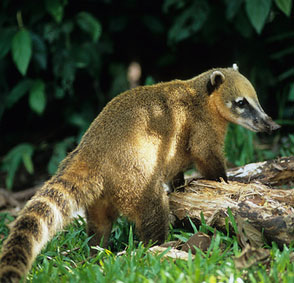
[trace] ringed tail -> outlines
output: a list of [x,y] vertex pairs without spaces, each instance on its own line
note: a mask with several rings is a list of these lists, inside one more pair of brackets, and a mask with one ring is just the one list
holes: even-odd
[[35,258],[47,242],[54,236],[57,231],[61,229],[70,222],[74,215],[80,208],[85,207],[85,202],[89,200],[89,196],[86,191],[81,189],[61,176],[59,175],[52,177],[36,194],[27,204],[14,223],[9,236],[3,244],[0,261],[0,282],[18,282],[28,273]]

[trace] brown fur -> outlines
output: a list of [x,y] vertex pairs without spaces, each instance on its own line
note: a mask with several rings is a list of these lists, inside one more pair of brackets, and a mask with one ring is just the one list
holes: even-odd
[[212,179],[226,178],[223,147],[228,121],[234,122],[234,117],[222,104],[229,97],[246,89],[249,96],[256,97],[254,89],[246,79],[236,71],[230,69],[219,69],[226,79],[213,86],[209,85],[211,70],[187,81],[176,80],[151,86],[143,86],[127,91],[113,99],[92,123],[77,147],[61,164],[56,175],[51,178],[26,206],[17,219],[2,249],[0,278],[5,282],[16,281],[28,272],[34,259],[46,242],[60,229],[71,221],[74,212],[81,208],[86,210],[89,234],[95,234],[90,244],[107,244],[113,222],[121,213],[136,223],[136,229],[141,239],[146,243],[150,240],[160,242],[164,241],[168,232],[168,221],[169,209],[168,198],[163,189],[163,184],[169,182],[180,172],[194,163],[205,178]]

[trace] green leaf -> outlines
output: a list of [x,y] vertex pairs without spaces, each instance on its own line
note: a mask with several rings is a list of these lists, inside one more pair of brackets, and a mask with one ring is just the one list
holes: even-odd
[[227,208],[227,213],[230,220],[235,233],[236,234],[238,234],[238,228],[237,224],[235,220],[235,218],[232,212],[230,207]]
[[174,43],[179,42],[189,37],[194,34],[202,28],[208,16],[210,10],[210,6],[208,4],[205,0],[197,0],[189,7],[183,10],[181,14],[175,18],[174,23],[170,29],[168,35],[169,43]]
[[31,38],[30,34],[28,30],[24,28],[21,28],[14,36],[12,40],[12,54],[13,60],[20,73],[25,76],[32,54],[32,45]]
[[291,67],[291,68],[285,71],[277,77],[277,80],[280,81],[290,78],[294,76],[294,67]]
[[246,0],[246,11],[249,19],[253,27],[254,27],[258,34],[260,34],[263,28],[270,11],[271,4],[271,0]]
[[291,13],[292,4],[292,0],[275,0],[275,2],[278,7],[285,15],[289,17]]
[[5,104],[7,109],[11,107],[25,95],[31,87],[32,85],[32,80],[28,79],[23,79],[14,87],[6,98]]
[[22,160],[27,171],[28,172],[31,174],[34,172],[33,162],[32,161],[32,157],[31,159],[32,153],[34,151],[30,151],[28,152],[24,152],[22,156]]
[[10,51],[11,47],[11,44],[13,36],[15,33],[15,28],[4,28],[0,30],[0,59],[6,56],[6,54]]
[[81,29],[89,34],[92,38],[93,42],[96,42],[99,38],[101,35],[102,29],[101,25],[98,20],[89,13],[85,12],[80,12],[77,16],[77,23]]
[[12,188],[15,174],[19,167],[22,161],[27,171],[31,174],[34,172],[33,161],[32,163],[32,158],[34,151],[34,147],[30,144],[24,143],[18,145],[13,148],[6,154],[1,163],[1,167],[2,171],[6,171],[7,173],[6,180],[5,180],[7,188],[10,189]]
[[289,46],[291,47],[284,48],[280,50],[277,52],[273,53],[270,57],[272,59],[278,60],[284,57],[288,56],[292,56],[292,55],[294,52],[294,46]]
[[29,104],[32,110],[36,112],[38,115],[42,114],[44,110],[46,105],[45,86],[44,82],[41,80],[36,80],[33,84],[30,90],[29,99]]
[[198,230],[196,226],[193,222],[189,216],[188,219],[193,230],[194,235],[195,234],[198,233]]
[[58,0],[46,0],[45,3],[47,12],[52,16],[57,23],[60,23],[62,20],[64,12],[64,3],[60,3],[62,2]]

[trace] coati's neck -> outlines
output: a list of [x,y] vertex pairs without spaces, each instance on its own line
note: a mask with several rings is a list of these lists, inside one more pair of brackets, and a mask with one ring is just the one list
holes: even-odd
[[209,96],[207,105],[208,109],[212,122],[212,126],[218,134],[219,135],[223,138],[225,137],[227,129],[228,123],[228,122],[217,106],[221,101],[220,102],[221,99],[220,94],[219,94],[216,92]]

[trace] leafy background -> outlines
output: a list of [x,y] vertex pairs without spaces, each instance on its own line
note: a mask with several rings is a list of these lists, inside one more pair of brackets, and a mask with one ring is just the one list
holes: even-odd
[[294,55],[293,0],[223,0],[219,1],[195,0],[165,0],[135,1],[101,0],[69,1],[65,0],[17,1],[1,0],[0,8],[0,187],[18,190],[38,183],[54,173],[60,160],[75,146],[90,123],[109,100],[129,87],[127,76],[128,65],[135,60],[142,68],[141,84],[177,79],[188,79],[212,67],[225,67],[237,62],[241,72],[249,78],[256,88],[263,108],[284,127],[273,136],[257,135],[237,126],[231,126],[228,133],[226,151],[229,163],[235,165],[286,155],[294,155]]

